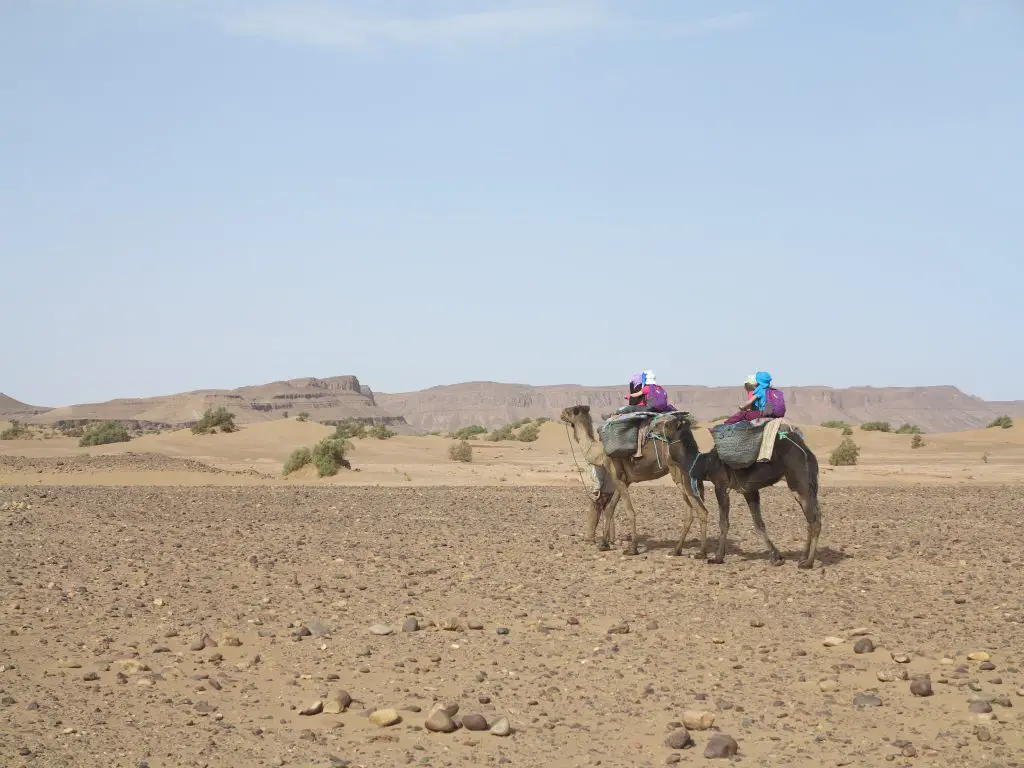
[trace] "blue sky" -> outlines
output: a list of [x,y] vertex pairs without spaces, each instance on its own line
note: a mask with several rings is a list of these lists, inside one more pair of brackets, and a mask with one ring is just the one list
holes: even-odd
[[307,3],[281,0],[12,0],[0,3],[0,271],[3,282],[0,391],[36,404],[52,405],[353,372],[376,390],[394,392],[468,380],[614,385],[649,367],[667,384],[740,384],[748,372],[768,369],[780,385],[954,385],[987,398],[1024,398],[1024,363],[1019,336],[1024,260],[1024,100],[1024,11],[1016,0],[699,2],[695,0],[387,0]]

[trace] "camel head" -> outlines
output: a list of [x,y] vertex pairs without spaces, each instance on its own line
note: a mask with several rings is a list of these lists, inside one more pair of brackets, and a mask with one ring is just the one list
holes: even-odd
[[691,426],[691,415],[687,412],[679,411],[672,414],[673,418],[660,418],[654,429],[659,432],[670,444],[670,451],[680,446],[689,454],[696,455],[699,451]]
[[590,418],[590,405],[576,405],[563,409],[559,420],[569,425],[574,425],[582,417]]
[[593,423],[589,405],[576,405],[563,409],[561,414],[560,421],[572,427],[577,440],[582,439],[580,434],[584,434],[592,440],[594,439]]

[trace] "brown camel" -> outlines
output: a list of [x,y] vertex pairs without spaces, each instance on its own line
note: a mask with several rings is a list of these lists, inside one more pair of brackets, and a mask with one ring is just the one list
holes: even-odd
[[[606,455],[601,441],[595,437],[592,417],[589,405],[577,405],[563,409],[560,420],[572,428],[573,437],[580,447],[586,461],[607,471],[615,487],[611,498],[604,507],[604,526],[599,549],[609,550],[614,537],[614,510],[619,500],[623,499],[630,517],[631,539],[623,554],[638,555],[637,541],[636,512],[627,489],[632,483],[655,480],[670,474],[674,482],[683,492],[685,504],[685,519],[681,537],[673,554],[680,555],[696,511],[699,515],[701,532],[701,545],[698,556],[704,558],[707,552],[707,510],[683,471],[670,457],[663,431],[666,425],[685,425],[685,429],[675,429],[673,439],[687,440],[695,451],[697,447],[684,412],[676,412],[677,419],[662,419],[651,431],[652,439],[645,442],[640,458],[611,458]],[[602,511],[600,506],[593,505],[588,520],[585,540],[594,541],[598,516]]]
[[805,569],[813,568],[821,526],[821,514],[818,498],[818,483],[819,467],[816,457],[798,433],[791,432],[777,438],[770,462],[757,463],[747,468],[735,469],[725,464],[715,449],[708,453],[701,453],[694,444],[677,438],[683,433],[676,422],[667,422],[663,429],[673,460],[697,486],[706,480],[714,484],[720,519],[720,536],[716,555],[709,563],[723,563],[729,528],[729,489],[738,490],[744,497],[750,510],[755,529],[769,551],[770,562],[774,565],[782,565],[784,559],[768,536],[760,507],[760,490],[775,484],[784,478],[804,513],[807,524],[807,538],[802,558],[797,567]]

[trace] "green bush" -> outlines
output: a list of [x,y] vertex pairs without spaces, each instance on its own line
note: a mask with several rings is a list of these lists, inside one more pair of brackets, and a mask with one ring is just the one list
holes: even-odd
[[1009,429],[1014,425],[1011,417],[1007,415],[1002,415],[991,422],[988,426],[988,428],[996,428]]
[[326,438],[314,446],[311,453],[312,463],[316,465],[320,477],[336,475],[341,467],[346,465],[345,455],[352,447],[351,443],[344,439]]
[[90,425],[79,441],[79,446],[95,446],[130,441],[130,436],[124,425],[116,421],[105,421],[97,424]]
[[306,466],[312,462],[312,455],[309,447],[302,447],[293,451],[285,463],[283,469],[283,474],[288,475]]
[[534,419],[534,424],[539,426],[550,421],[550,418],[542,416]]
[[849,425],[845,425],[842,429],[841,434],[844,436],[853,436],[853,428]]
[[858,461],[860,449],[852,439],[848,438],[844,438],[830,456],[829,461],[832,466],[849,466],[856,465]]
[[338,423],[332,438],[340,440],[362,439],[366,437],[366,426],[357,420],[350,419]]
[[467,439],[461,439],[450,446],[449,451],[449,458],[453,461],[468,463],[472,462],[472,447]]
[[908,423],[904,423],[896,430],[896,434],[903,434],[918,435],[923,434],[923,430],[916,425]]
[[395,436],[397,434],[390,430],[384,425],[380,424],[381,425],[375,425],[367,431],[367,436],[376,439],[385,440]]
[[531,423],[520,428],[517,437],[520,442],[525,442],[527,443],[536,441],[539,437],[539,428],[535,423]]
[[506,424],[506,425],[495,430],[490,433],[487,438],[489,441],[498,442],[515,440],[515,436],[511,424]]
[[873,421],[871,422],[866,422],[860,425],[860,429],[864,431],[876,431],[886,433],[891,432],[891,426],[889,422],[879,421]]
[[486,428],[480,425],[469,425],[471,426],[464,427],[451,434],[452,438],[457,440],[476,439],[478,435],[485,434],[487,432]]
[[917,449],[923,447],[925,443],[920,433],[914,433],[909,446],[913,449]]
[[14,440],[29,436],[29,430],[23,423],[15,419],[11,419],[11,426],[0,434],[0,439],[5,440]]
[[192,426],[191,431],[195,434],[213,434],[219,431],[226,433],[234,432],[238,429],[234,422],[234,414],[230,413],[225,407],[222,406],[215,409],[208,408],[201,419],[196,424]]
[[829,420],[821,423],[821,426],[825,428],[836,429],[844,429],[850,426],[847,422],[839,420]]
[[301,412],[297,415],[296,420],[300,422],[307,422],[310,416],[309,412]]

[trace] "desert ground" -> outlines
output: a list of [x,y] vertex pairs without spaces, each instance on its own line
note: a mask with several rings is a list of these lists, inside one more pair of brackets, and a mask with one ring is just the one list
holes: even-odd
[[[788,562],[772,568],[737,494],[726,563],[711,566],[695,558],[695,531],[682,558],[669,557],[682,517],[680,495],[667,479],[634,487],[642,546],[638,557],[600,551],[581,540],[587,500],[563,426],[548,422],[535,443],[473,441],[473,463],[449,461],[450,439],[426,436],[355,440],[351,470],[322,480],[309,468],[282,478],[281,465],[290,452],[332,433],[327,426],[281,419],[214,436],[175,430],[90,449],[62,437],[0,441],[0,560],[4,578],[0,638],[0,764],[7,766],[475,766],[479,765],[634,766],[730,762],[770,766],[1024,766],[1024,547],[1018,519],[1024,506],[1024,431],[1020,427],[925,435],[923,448],[910,449],[910,436],[855,431],[861,459],[857,467],[828,467],[827,456],[841,438],[838,430],[803,428],[822,465],[823,528],[817,568],[800,572],[794,563],[804,537],[803,515],[784,487],[764,493],[767,528]],[[708,493],[712,541],[718,535],[713,494]],[[696,430],[702,448],[712,445],[707,429]]]

